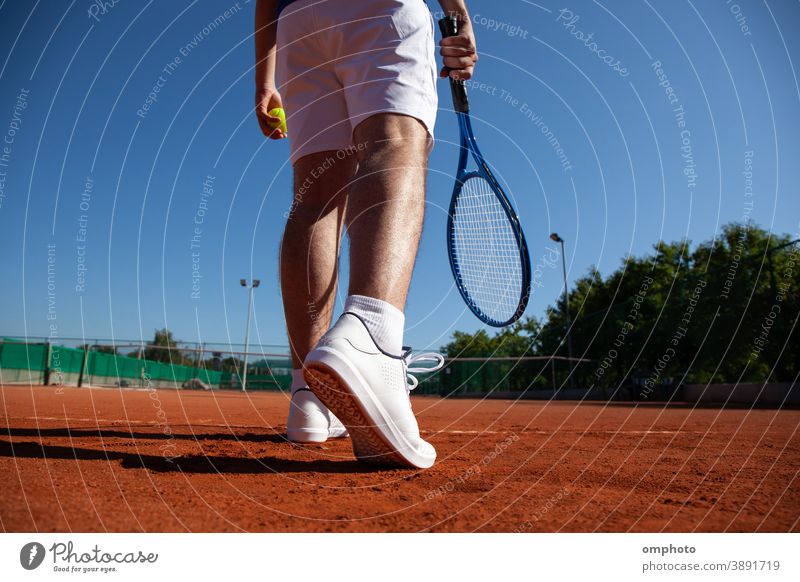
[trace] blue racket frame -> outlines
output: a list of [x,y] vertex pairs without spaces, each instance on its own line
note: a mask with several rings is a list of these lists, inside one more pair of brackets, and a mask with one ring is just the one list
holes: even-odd
[[[469,309],[483,322],[494,327],[504,327],[512,324],[520,318],[526,309],[530,296],[531,274],[530,258],[526,241],[518,218],[508,198],[491,172],[479,149],[472,127],[470,115],[468,111],[456,111],[460,132],[460,151],[455,183],[448,212],[447,233],[447,245],[449,262],[454,279],[459,292]],[[517,309],[508,319],[501,321],[493,318],[480,309],[466,289],[461,276],[453,244],[453,219],[456,209],[458,196],[464,183],[471,177],[482,177],[488,182],[497,197],[511,224],[514,235],[519,248],[522,265],[522,283],[520,291],[520,299]],[[470,154],[478,166],[477,170],[467,171],[467,165]]]
[[[460,134],[460,152],[455,184],[448,213],[447,234],[448,255],[452,273],[460,294],[468,307],[483,322],[494,327],[504,327],[513,323],[521,317],[530,299],[531,273],[530,259],[527,244],[518,217],[505,193],[491,172],[478,146],[475,138],[469,113],[469,103],[464,82],[449,78],[454,108],[458,119]],[[454,247],[453,221],[459,194],[465,182],[472,177],[482,177],[487,181],[500,203],[511,225],[520,252],[522,276],[519,302],[516,310],[508,319],[501,321],[490,316],[481,309],[470,295],[462,279]],[[452,15],[439,20],[439,26],[443,37],[455,36],[458,32],[458,20]],[[471,154],[479,169],[468,172],[466,168]]]

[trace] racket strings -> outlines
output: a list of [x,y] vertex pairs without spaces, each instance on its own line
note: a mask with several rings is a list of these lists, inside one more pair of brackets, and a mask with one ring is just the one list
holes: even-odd
[[520,305],[524,277],[521,252],[514,226],[490,184],[482,177],[474,176],[465,181],[458,196],[453,214],[451,234],[454,258],[463,288],[476,307],[492,320],[499,323],[505,322],[514,316]]

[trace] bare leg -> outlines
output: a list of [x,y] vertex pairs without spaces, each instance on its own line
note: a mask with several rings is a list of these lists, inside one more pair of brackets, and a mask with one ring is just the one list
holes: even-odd
[[342,317],[327,334],[325,346],[310,353],[306,361],[305,377],[311,391],[346,427],[352,440],[354,454],[358,459],[422,468],[430,467],[436,459],[435,449],[420,437],[419,428],[408,397],[409,381],[407,360],[400,357],[404,318],[403,310],[418,248],[424,213],[424,191],[429,138],[425,128],[415,118],[393,114],[378,114],[357,125],[354,136],[359,153],[359,168],[348,195],[346,220],[350,242],[350,286],[347,307],[352,315]]
[[333,311],[338,271],[338,262],[347,192],[357,168],[356,156],[351,154],[339,159],[334,150],[306,155],[294,164],[294,200],[286,226],[280,249],[280,271],[283,300],[293,365],[295,369],[300,369],[307,354],[330,326]]
[[350,239],[350,272],[349,293],[366,296],[386,301],[403,311],[415,261],[424,216],[425,184],[430,137],[423,125],[412,117],[394,114],[377,114],[360,123],[355,129],[354,134],[359,164],[358,171],[350,189],[347,207],[347,226]]

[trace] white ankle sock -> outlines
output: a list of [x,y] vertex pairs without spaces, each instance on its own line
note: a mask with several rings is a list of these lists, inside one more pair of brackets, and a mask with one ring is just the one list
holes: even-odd
[[360,295],[349,295],[345,301],[344,312],[351,312],[359,316],[365,323],[374,340],[381,349],[393,355],[400,355],[402,351],[403,333],[405,317],[403,312],[387,302],[377,299]]
[[307,387],[307,383],[303,375],[303,369],[293,369],[292,374],[291,393],[293,394],[299,389]]

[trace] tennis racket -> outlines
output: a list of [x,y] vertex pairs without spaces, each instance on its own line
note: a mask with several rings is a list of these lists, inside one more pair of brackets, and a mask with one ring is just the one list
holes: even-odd
[[[455,183],[450,205],[447,228],[447,243],[450,265],[458,290],[469,308],[484,323],[496,327],[502,327],[512,324],[522,316],[530,296],[531,274],[530,260],[526,242],[519,220],[508,198],[493,175],[479,149],[472,128],[465,82],[450,78],[450,86],[460,131],[460,152]],[[443,37],[455,36],[459,30],[456,17],[446,17],[439,20],[439,26]],[[470,156],[477,165],[478,170],[466,171]]]

